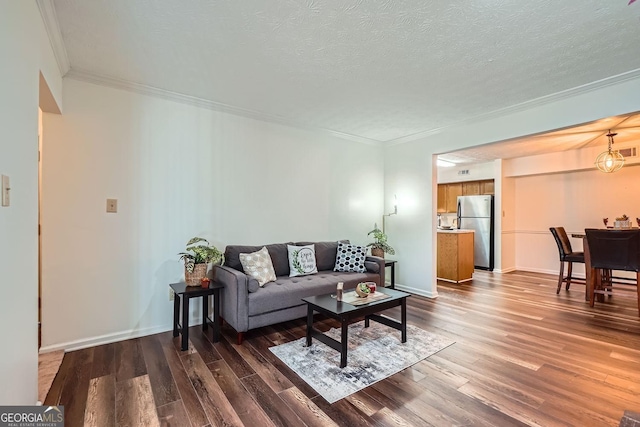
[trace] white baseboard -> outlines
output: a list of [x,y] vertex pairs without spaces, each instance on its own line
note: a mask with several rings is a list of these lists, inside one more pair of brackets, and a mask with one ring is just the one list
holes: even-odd
[[[90,338],[71,341],[41,347],[38,354],[42,354],[54,351],[61,350],[68,352],[96,346],[155,334],[170,331],[173,329],[172,323],[168,325],[137,329],[108,334]],[[438,298],[437,292],[428,292],[422,289],[415,288],[406,286],[396,283],[395,288],[407,292],[429,298]],[[189,325],[199,324],[199,320],[192,319]]]
[[134,329],[127,331],[103,335],[91,338],[72,341],[41,347],[39,351],[40,354],[46,353],[58,350],[63,350],[67,352],[86,348],[125,340],[169,331],[173,329],[173,325],[168,325],[164,326],[159,326],[140,329]]
[[503,274],[512,272],[517,270],[517,268],[515,267],[508,267],[510,268],[500,269],[494,269],[493,272],[496,273]]
[[437,290],[436,292],[430,292],[423,290],[425,289],[420,289],[407,286],[396,283],[395,286],[396,289],[399,290],[418,295],[427,297],[428,298],[437,298],[438,296]]

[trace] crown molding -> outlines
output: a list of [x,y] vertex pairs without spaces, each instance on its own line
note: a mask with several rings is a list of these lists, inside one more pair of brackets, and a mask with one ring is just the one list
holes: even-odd
[[630,71],[572,88],[530,100],[504,108],[481,114],[444,126],[390,140],[384,142],[384,146],[391,146],[414,141],[458,127],[496,118],[507,115],[516,113],[562,100],[575,96],[638,78],[640,78],[640,69],[636,69]]
[[207,109],[231,114],[265,122],[274,123],[303,130],[327,135],[351,141],[381,147],[383,142],[381,141],[328,129],[302,125],[293,121],[277,116],[233,106],[218,102],[166,90],[142,84],[93,73],[75,68],[71,68],[65,76],[67,78],[137,93]]
[[[489,112],[480,114],[448,125],[385,141],[377,140],[324,128],[318,128],[301,124],[281,117],[205,99],[166,90],[146,85],[73,68],[64,73],[64,77],[141,94],[212,110],[231,114],[265,122],[274,123],[307,131],[321,133],[342,139],[374,146],[392,146],[414,141],[444,132],[449,129],[480,122],[523,111],[548,104],[634,79],[640,78],[640,69],[634,70],[555,93]],[[43,3],[51,5],[51,0],[37,0],[38,4]],[[62,43],[65,60],[67,54]]]
[[53,4],[53,0],[36,0],[49,40],[61,74],[63,77],[70,69],[70,64],[60,29],[55,8]]

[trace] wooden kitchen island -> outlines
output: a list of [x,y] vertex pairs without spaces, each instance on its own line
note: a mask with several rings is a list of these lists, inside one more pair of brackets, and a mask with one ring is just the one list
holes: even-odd
[[474,232],[471,230],[462,230],[455,229],[451,230],[438,230],[437,235],[437,278],[439,279],[457,283],[472,280],[472,276],[474,269]]

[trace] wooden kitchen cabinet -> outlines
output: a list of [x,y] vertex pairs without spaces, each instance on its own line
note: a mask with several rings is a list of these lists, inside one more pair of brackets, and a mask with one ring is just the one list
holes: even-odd
[[479,181],[479,194],[484,195],[494,195],[495,191],[495,187],[494,180],[482,180],[484,181]]
[[440,213],[446,213],[447,211],[446,200],[446,192],[447,184],[438,184],[437,205],[437,212]]
[[464,195],[494,195],[494,180],[480,180],[478,181],[469,181],[456,183],[438,184],[437,207],[437,213],[457,213],[457,197]]
[[437,278],[455,283],[471,280],[474,269],[474,232],[465,230],[453,230],[451,231],[439,231],[437,234]]
[[453,183],[451,184],[447,184],[446,191],[446,200],[445,204],[446,208],[446,212],[451,213],[457,213],[457,198],[462,195],[462,183]]
[[480,181],[471,181],[467,182],[463,182],[462,185],[462,195],[466,196],[467,195],[477,195],[481,194],[480,191]]

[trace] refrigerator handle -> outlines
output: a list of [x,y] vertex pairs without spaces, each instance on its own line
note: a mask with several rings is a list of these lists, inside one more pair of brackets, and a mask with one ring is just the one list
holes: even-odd
[[457,203],[457,224],[456,224],[458,229],[460,229],[461,215],[461,211],[460,200],[458,200]]

